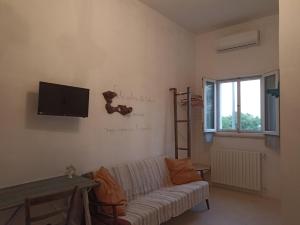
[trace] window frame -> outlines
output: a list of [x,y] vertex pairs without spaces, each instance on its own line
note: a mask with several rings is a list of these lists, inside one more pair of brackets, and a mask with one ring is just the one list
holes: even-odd
[[275,78],[276,88],[280,89],[280,72],[279,70],[275,70],[264,74],[262,76],[263,91],[264,95],[262,96],[263,98],[264,114],[263,118],[264,118],[263,124],[264,126],[264,133],[267,135],[275,136],[279,136],[280,134],[280,92],[278,98],[276,98],[276,103],[275,101],[276,107],[275,105],[276,117],[276,129],[273,131],[267,131],[265,125],[266,122],[265,117],[266,117],[265,112],[265,106],[266,108],[265,99],[266,94],[265,85],[265,78],[271,76],[275,75]]
[[[264,101],[264,87],[262,81],[263,81],[263,77],[262,75],[254,74],[256,75],[244,76],[246,77],[241,77],[226,79],[217,80],[217,116],[217,132],[221,132],[242,133],[257,133],[259,134],[264,133],[264,104],[263,99]],[[261,88],[260,92],[261,104],[261,129],[256,131],[254,129],[253,131],[249,130],[242,130],[241,127],[241,82],[244,81],[253,80],[257,80],[259,79],[260,80],[260,84]],[[220,83],[224,83],[227,82],[237,82],[237,116],[236,129],[220,129]]]
[[[203,125],[203,129],[205,133],[210,133],[217,132],[217,119],[216,115],[217,111],[217,103],[216,105],[217,97],[216,95],[217,93],[216,87],[217,88],[216,84],[216,80],[212,79],[203,78],[202,80],[203,92],[203,106],[204,104],[203,116],[204,120]],[[207,121],[206,112],[205,110],[207,105],[206,94],[206,83],[209,82],[214,83],[214,128],[212,129],[208,129],[207,126]]]
[[[275,70],[263,74],[256,74],[245,76],[241,76],[233,78],[223,79],[218,80],[203,78],[202,82],[204,101],[203,119],[204,119],[203,125],[203,129],[204,133],[209,132],[214,132],[222,134],[222,133],[226,134],[227,133],[238,134],[245,135],[243,134],[256,135],[254,134],[263,135],[273,135],[280,136],[280,94],[276,101],[276,131],[265,131],[266,119],[265,111],[266,109],[265,100],[266,96],[265,83],[265,79],[266,77],[275,75],[276,81],[276,87],[280,89],[280,70]],[[261,93],[260,92],[261,102],[261,131],[242,130],[240,129],[241,103],[241,91],[240,82],[247,80],[253,80],[256,79],[260,79]],[[219,96],[220,92],[219,88],[220,86],[219,84],[223,82],[232,82],[237,81],[237,125],[237,129],[219,129],[220,127],[219,123],[220,123],[220,98]],[[205,83],[206,81],[215,83],[214,107],[215,107],[214,117],[215,123],[215,129],[206,129],[206,117],[205,113],[206,103]]]
[[[239,83],[236,81],[239,79],[223,79],[221,80],[217,80],[216,83],[217,94],[216,99],[217,97],[217,103],[216,107],[217,109],[216,117],[217,123],[217,132],[238,132],[239,116],[239,106],[238,108],[239,102]],[[221,104],[220,97],[220,83],[226,83],[228,82],[237,82],[237,114],[236,129],[220,129],[220,102]]]
[[[261,121],[261,129],[256,131],[254,129],[253,131],[249,130],[242,130],[239,126],[239,133],[257,133],[259,134],[264,133],[265,117],[264,108],[265,110],[264,103],[264,87],[263,76],[261,75],[253,75],[253,76],[242,78],[241,77],[240,82],[245,81],[252,80],[260,80],[260,107],[261,107],[260,111]],[[241,100],[239,100],[239,107],[238,105],[239,111],[239,118],[241,115]],[[240,99],[241,97],[241,89],[238,90],[240,91],[239,96]],[[240,83],[239,84],[239,88],[240,88]],[[242,121],[238,121],[240,122]],[[239,124],[240,127],[240,123]]]

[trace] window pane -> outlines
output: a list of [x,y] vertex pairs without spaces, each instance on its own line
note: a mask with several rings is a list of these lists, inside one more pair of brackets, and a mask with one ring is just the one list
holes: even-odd
[[221,82],[219,85],[219,129],[222,130],[236,130],[237,128],[237,82]]
[[268,131],[276,131],[276,117],[277,119],[276,110],[276,98],[274,94],[268,93],[268,90],[273,90],[277,88],[276,85],[276,76],[274,75],[269,76],[265,77],[265,92],[266,90],[265,99],[265,130]]
[[206,99],[205,100],[206,104],[205,111],[206,125],[205,129],[215,129],[215,90],[215,84],[214,82],[206,81],[205,86],[205,95]]
[[241,106],[240,125],[240,129],[246,131],[261,131],[261,84],[260,79],[257,79],[253,80],[241,81],[240,85],[241,91]]

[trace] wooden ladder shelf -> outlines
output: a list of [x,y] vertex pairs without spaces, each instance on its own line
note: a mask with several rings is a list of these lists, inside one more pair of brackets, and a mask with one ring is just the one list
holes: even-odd
[[[187,87],[187,91],[185,92],[177,92],[177,88],[170,88],[169,90],[173,92],[174,110],[174,118],[175,138],[175,158],[178,159],[179,157],[179,151],[186,151],[187,153],[187,157],[191,159],[191,113],[192,99],[192,95],[190,87]],[[179,147],[178,144],[178,124],[181,123],[186,123],[187,127],[187,147]],[[184,96],[182,95],[186,96],[186,103],[185,105],[187,110],[186,111],[186,117],[188,117],[184,120],[178,120],[178,105],[177,101],[179,96]]]

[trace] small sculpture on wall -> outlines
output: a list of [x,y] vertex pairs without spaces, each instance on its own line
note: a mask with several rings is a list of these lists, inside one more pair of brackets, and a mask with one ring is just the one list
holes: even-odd
[[114,98],[118,95],[114,92],[110,91],[107,91],[103,93],[104,99],[106,100],[106,104],[105,107],[108,113],[111,114],[117,112],[121,114],[122,115],[126,115],[132,112],[133,110],[133,108],[132,107],[128,107],[125,105],[119,105],[116,107],[112,106],[113,98]]

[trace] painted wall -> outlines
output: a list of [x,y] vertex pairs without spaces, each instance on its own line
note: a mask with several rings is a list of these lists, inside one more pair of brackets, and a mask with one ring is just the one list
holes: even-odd
[[[73,164],[79,173],[95,169],[102,165],[109,165],[166,153],[173,154],[173,119],[172,96],[169,92],[170,87],[184,87],[191,84],[195,70],[195,36],[136,0],[62,0],[56,1],[24,0],[0,0],[0,99],[1,105],[0,116],[1,120],[0,133],[0,187],[12,185],[29,181],[64,174],[66,165]],[[89,117],[85,119],[77,118],[37,116],[38,81],[44,81],[90,88],[90,107]],[[114,104],[127,104],[134,108],[132,115],[124,117],[118,114],[109,115],[105,112],[102,91],[115,90],[119,95]]]
[[299,224],[300,216],[299,212],[300,204],[300,197],[299,193],[300,187],[300,179],[299,175],[300,167],[300,153],[299,148],[300,124],[297,120],[300,112],[299,98],[300,94],[299,84],[300,86],[300,76],[299,78],[300,66],[299,62],[300,54],[300,32],[298,28],[299,26],[299,18],[300,2],[296,0],[280,0],[280,57],[281,79],[281,135],[282,163],[282,175],[281,179],[282,183],[283,193],[282,201],[283,215],[284,220],[282,224],[289,225],[295,225]]
[[[196,91],[202,94],[202,77],[220,79],[231,78],[256,74],[262,74],[279,68],[278,55],[278,16],[269,16],[245,23],[228,27],[211,32],[200,34],[197,38],[197,56]],[[194,148],[194,154],[201,163],[210,164],[210,151],[217,149],[227,150],[232,149],[236,150],[259,151],[265,153],[267,157],[263,164],[263,183],[265,190],[265,195],[276,198],[280,198],[280,187],[279,183],[280,179],[278,175],[280,170],[280,155],[279,150],[273,150],[265,146],[265,139],[232,137],[215,137],[213,144],[205,144],[203,139],[202,128],[202,114],[200,109],[194,110],[194,118],[196,122],[194,126],[194,136],[193,140]],[[261,41],[260,45],[253,47],[241,49],[224,53],[216,53],[216,40],[220,37],[244,31],[254,30],[257,29],[261,31]]]
[[[21,0],[0,0],[0,99],[1,105],[0,116],[1,120],[0,133],[0,187],[13,185],[30,181],[64,174],[66,165],[74,164],[79,173],[96,169],[103,165],[110,165],[161,154],[173,154],[173,119],[172,96],[169,92],[170,87],[184,87],[191,84],[195,70],[195,36],[187,32],[155,11],[136,0],[61,0],[57,1]],[[77,118],[37,116],[38,81],[44,81],[90,88],[90,108],[89,117],[85,119]],[[105,112],[102,91],[115,90],[119,95],[114,104],[126,104],[132,106],[134,110],[130,116],[124,117],[118,114],[109,115]],[[7,218],[6,213],[0,215],[0,222]],[[21,216],[15,224],[21,224],[23,220]]]

